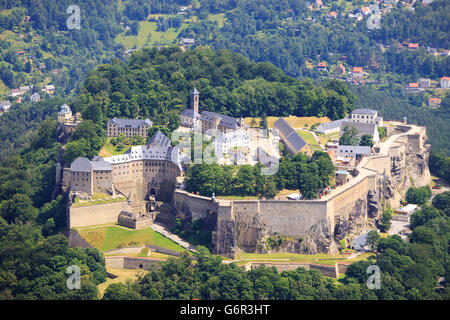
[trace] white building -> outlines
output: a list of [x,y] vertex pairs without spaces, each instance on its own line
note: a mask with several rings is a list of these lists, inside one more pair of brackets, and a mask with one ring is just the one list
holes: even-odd
[[249,135],[242,130],[238,131],[225,133],[221,133],[219,136],[215,138],[214,142],[215,146],[215,153],[218,158],[222,158],[222,155],[227,154],[230,150],[233,151],[234,149],[241,148],[249,151],[250,145],[250,139]]
[[3,112],[7,112],[8,110],[11,106],[11,102],[7,100],[6,100],[0,103],[0,110]]
[[352,122],[375,124],[378,126],[382,126],[383,124],[383,118],[378,116],[378,112],[374,110],[368,109],[357,109],[355,110],[354,110],[349,118]]
[[445,76],[443,77],[442,77],[440,82],[441,84],[441,88],[450,88],[450,77]]
[[359,156],[367,156],[371,154],[371,147],[369,146],[348,146],[340,145],[338,146],[337,155],[340,156],[347,157],[352,156],[350,157]]
[[342,120],[337,120],[325,123],[320,124],[316,129],[316,132],[324,134],[327,134],[340,131],[340,127],[341,123],[343,120],[341,119]]
[[34,102],[39,102],[40,100],[40,95],[36,92],[32,94],[30,98],[31,101]]

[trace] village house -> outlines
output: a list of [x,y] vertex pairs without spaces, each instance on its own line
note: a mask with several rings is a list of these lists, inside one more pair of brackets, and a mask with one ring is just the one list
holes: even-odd
[[419,81],[419,87],[425,89],[430,88],[431,84],[431,80],[429,79],[421,78]]
[[352,78],[356,80],[361,80],[363,78],[363,74],[362,67],[353,67],[352,74]]
[[51,95],[53,95],[55,90],[55,86],[53,85],[47,85],[46,87],[41,90],[42,91],[43,91]]
[[351,115],[349,118],[350,121],[355,122],[374,124],[378,126],[383,126],[383,118],[378,116],[378,112],[374,110],[368,109],[355,109],[357,110],[353,110]]
[[0,111],[3,112],[7,112],[11,106],[11,102],[7,100],[0,102]]
[[450,77],[445,76],[440,79],[441,88],[448,88],[446,89],[450,88]]
[[324,62],[320,62],[317,66],[317,70],[322,71],[326,71],[327,69],[327,64]]
[[416,93],[420,91],[421,91],[418,83],[409,83],[409,84],[405,86],[405,91],[408,93]]
[[36,92],[32,94],[30,98],[30,101],[35,102],[39,102],[40,100],[40,95]]
[[343,120],[341,118],[340,120],[330,121],[332,122],[323,123],[318,126],[317,127],[315,131],[319,133],[325,134],[329,134],[335,132],[339,132],[340,130],[340,125]]
[[430,97],[428,101],[428,103],[429,107],[434,108],[435,108],[439,107],[441,103],[441,99],[440,98]]
[[413,50],[417,50],[419,48],[419,44],[415,43],[409,43],[408,46],[409,49]]

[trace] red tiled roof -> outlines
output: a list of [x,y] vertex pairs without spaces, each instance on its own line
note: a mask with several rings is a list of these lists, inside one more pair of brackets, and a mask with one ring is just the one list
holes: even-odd
[[353,73],[362,73],[362,67],[354,67],[353,69]]
[[408,46],[410,48],[417,48],[420,46],[416,43],[409,43]]
[[412,88],[418,88],[419,86],[419,84],[417,83],[409,83],[409,87]]

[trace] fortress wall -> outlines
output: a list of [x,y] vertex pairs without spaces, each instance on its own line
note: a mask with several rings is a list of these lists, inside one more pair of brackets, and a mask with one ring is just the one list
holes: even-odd
[[174,198],[173,205],[176,210],[177,214],[190,215],[193,221],[200,218],[207,218],[209,210],[217,211],[217,203],[213,202],[211,198],[197,195],[193,194],[180,190],[175,190],[174,194]]
[[117,223],[119,214],[123,210],[128,210],[129,208],[127,200],[122,202],[108,203],[96,205],[79,207],[70,207],[69,218],[69,228],[89,226],[94,225],[98,225],[110,223]]
[[140,268],[148,270],[155,266],[158,267],[163,260],[144,258],[127,257],[121,256],[117,256],[115,257],[105,257],[105,263],[106,267],[111,268],[124,269],[122,268],[129,269],[138,269]]
[[327,206],[325,201],[294,201],[290,200],[282,201],[272,201],[264,200],[260,202],[260,211],[263,223],[270,226],[270,230],[287,236],[303,236],[314,225],[316,225],[322,221],[327,219]]
[[340,216],[343,218],[348,218],[357,200],[363,200],[367,202],[367,196],[369,190],[374,189],[375,185],[374,180],[376,179],[370,177],[366,177],[361,181],[350,188],[347,189],[333,197],[330,201],[330,205],[329,209],[334,216]]
[[374,156],[369,158],[365,166],[363,167],[365,168],[376,171],[376,172],[383,173],[385,169],[388,175],[391,169],[391,164],[390,157],[388,156]]

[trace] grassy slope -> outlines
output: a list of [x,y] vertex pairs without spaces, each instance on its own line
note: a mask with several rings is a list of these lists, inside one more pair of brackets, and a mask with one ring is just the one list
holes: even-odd
[[[137,36],[129,36],[121,35],[116,38],[116,42],[121,43],[128,49],[135,47],[142,48],[140,47],[159,45],[165,45],[173,43],[177,36],[180,30],[175,30],[174,28],[170,28],[165,32],[160,32],[156,31],[156,22],[144,21],[140,21],[140,29]],[[187,27],[187,23],[182,23],[181,30]],[[150,35],[150,38],[147,37]]]
[[99,226],[97,227],[93,227],[81,228],[78,230],[81,236],[90,244],[101,251],[106,251],[125,246],[153,245],[162,247],[179,252],[186,250],[174,242],[166,238],[160,234],[154,231],[150,228],[146,228],[141,230],[135,230],[117,226]]

